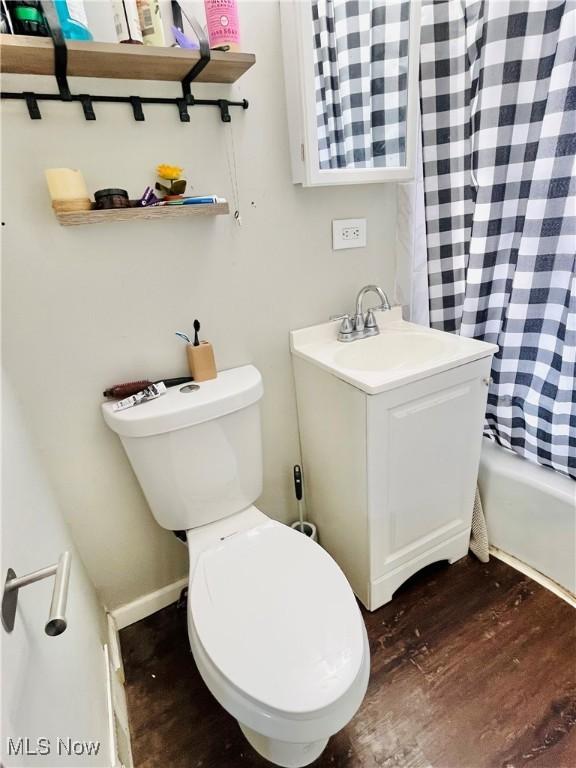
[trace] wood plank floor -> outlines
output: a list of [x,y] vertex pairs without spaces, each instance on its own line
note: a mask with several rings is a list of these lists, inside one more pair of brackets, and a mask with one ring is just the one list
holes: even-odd
[[[451,566],[435,565],[418,574],[399,591],[392,603],[373,613],[364,612],[371,648],[371,681],[363,705],[351,723],[330,741],[324,753],[313,765],[317,768],[564,768],[576,766],[576,613],[570,606],[534,582],[496,559],[484,566],[470,556]],[[197,671],[187,641],[186,612],[173,606],[121,631],[134,758],[137,768],[269,768],[270,764],[256,754],[246,742],[233,718],[221,708],[205,687]]]

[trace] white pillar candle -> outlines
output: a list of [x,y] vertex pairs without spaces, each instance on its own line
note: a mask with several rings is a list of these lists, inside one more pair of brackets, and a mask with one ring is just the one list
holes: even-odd
[[53,200],[73,200],[89,198],[88,191],[81,172],[77,169],[58,168],[54,169],[46,169],[45,173],[50,195]]

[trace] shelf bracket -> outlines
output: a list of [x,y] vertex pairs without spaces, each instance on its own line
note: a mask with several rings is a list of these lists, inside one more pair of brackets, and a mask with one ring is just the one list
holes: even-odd
[[210,50],[207,46],[207,41],[206,43],[206,49],[204,52],[201,43],[200,54],[200,58],[198,61],[190,71],[183,79],[181,83],[182,85],[183,94],[185,98],[191,95],[190,85],[197,77],[210,61]]
[[[181,82],[184,98],[191,97],[190,85],[198,76],[210,61],[210,46],[203,29],[195,17],[191,17],[183,11],[197,38],[198,37],[200,58],[184,78]],[[181,21],[181,16],[182,10],[178,2],[174,0],[173,5],[177,5]]]
[[65,40],[60,24],[55,4],[50,0],[42,0],[40,3],[41,7],[48,24],[54,47],[54,73],[57,83],[60,95],[63,101],[71,101],[72,98],[67,79],[67,56],[68,52]]

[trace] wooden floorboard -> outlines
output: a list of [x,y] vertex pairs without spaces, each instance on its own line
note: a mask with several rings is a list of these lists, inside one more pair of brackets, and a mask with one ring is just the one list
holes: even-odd
[[[576,613],[569,605],[522,574],[494,558],[487,566],[470,557],[451,565],[433,565],[404,585],[390,604],[372,613],[363,611],[371,647],[371,675],[368,693],[357,715],[345,729],[331,739],[323,755],[312,765],[316,768],[561,768],[576,766]],[[136,768],[269,768],[270,764],[251,750],[235,722],[210,695],[197,672],[188,643],[185,611],[171,606],[121,631],[134,760]]]

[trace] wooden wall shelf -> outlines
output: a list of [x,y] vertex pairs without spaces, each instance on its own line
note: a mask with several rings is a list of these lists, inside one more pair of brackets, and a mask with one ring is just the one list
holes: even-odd
[[[177,48],[90,42],[68,41],[66,42],[68,53],[68,76],[123,79],[181,81],[201,58],[199,52]],[[17,74],[50,75],[54,73],[54,55],[52,39],[48,37],[40,37],[0,34],[0,72]],[[213,51],[209,62],[194,81],[201,83],[235,83],[255,62],[255,54]]]
[[179,218],[224,215],[229,213],[229,203],[218,203],[216,204],[164,206],[151,207],[65,212],[54,212],[61,226],[75,226],[87,224],[95,224],[130,221],[144,221]]

